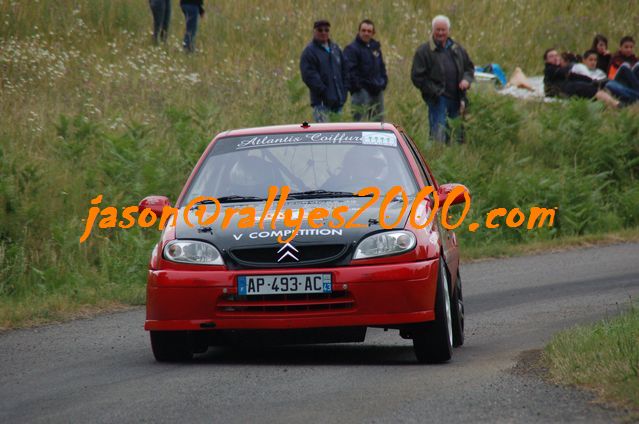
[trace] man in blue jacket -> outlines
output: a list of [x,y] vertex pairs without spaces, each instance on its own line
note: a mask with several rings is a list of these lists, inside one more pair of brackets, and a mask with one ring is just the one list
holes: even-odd
[[318,122],[326,122],[329,113],[340,113],[346,100],[348,88],[348,82],[346,76],[346,68],[342,52],[337,44],[332,42],[329,37],[330,23],[325,20],[319,20],[314,23],[313,39],[306,47],[301,55],[300,68],[303,81],[309,87],[314,120]]
[[382,120],[384,111],[383,92],[388,84],[388,79],[382,55],[380,43],[372,37],[375,35],[374,23],[370,20],[366,19],[359,24],[358,34],[353,42],[344,49],[344,54],[347,65],[354,121],[361,121],[363,113],[368,120]]

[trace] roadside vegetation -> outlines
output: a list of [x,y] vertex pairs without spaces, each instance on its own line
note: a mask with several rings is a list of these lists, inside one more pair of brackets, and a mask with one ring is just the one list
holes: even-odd
[[635,305],[621,315],[593,325],[581,326],[557,334],[545,349],[544,356],[551,378],[560,384],[572,384],[585,387],[597,393],[601,401],[627,407],[634,420],[639,418],[639,309]]
[[167,47],[151,47],[149,3],[126,0],[0,0],[0,328],[49,322],[87,311],[143,303],[146,267],[150,251],[158,236],[156,229],[96,230],[84,244],[78,244],[91,198],[103,193],[104,203],[122,207],[135,204],[148,194],[166,195],[173,201],[205,146],[215,134],[225,129],[311,120],[307,91],[299,76],[298,57],[311,35],[311,21],[322,16],[332,21],[332,37],[343,47],[354,37],[357,23],[365,16],[375,20],[391,81],[386,96],[387,120],[403,125],[420,145],[441,182],[462,182],[470,188],[474,203],[466,222],[481,221],[491,208],[559,207],[553,228],[534,230],[502,228],[469,233],[465,225],[459,231],[462,249],[472,249],[472,257],[570,240],[588,235],[592,240],[610,232],[632,231],[639,226],[639,110],[634,107],[615,112],[586,101],[546,104],[501,97],[487,90],[475,90],[466,124],[468,144],[444,148],[427,143],[427,109],[408,78],[414,50],[426,37],[433,14],[446,13],[453,21],[452,36],[466,46],[476,64],[500,63],[509,71],[520,65],[528,75],[541,74],[543,49],[553,45],[580,52],[587,48],[596,31],[608,34],[612,47],[623,34],[636,28],[636,14],[624,2],[612,2],[603,8],[593,0],[578,3],[499,1],[446,2],[401,0],[366,4],[354,1],[334,2],[241,1],[211,2],[197,38],[198,53],[186,57],[179,47],[185,19],[176,5]]

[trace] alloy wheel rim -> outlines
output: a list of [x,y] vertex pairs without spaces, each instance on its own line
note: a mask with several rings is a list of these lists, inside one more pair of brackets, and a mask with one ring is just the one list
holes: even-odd
[[441,268],[444,289],[445,303],[445,310],[446,314],[448,337],[450,345],[452,346],[453,342],[452,326],[451,309],[449,292],[448,287],[448,282],[446,272],[443,265],[442,263]]
[[458,284],[457,288],[458,292],[458,300],[457,304],[458,310],[458,315],[461,328],[462,332],[464,328],[464,307],[463,300],[462,287],[461,278],[460,280],[458,276]]

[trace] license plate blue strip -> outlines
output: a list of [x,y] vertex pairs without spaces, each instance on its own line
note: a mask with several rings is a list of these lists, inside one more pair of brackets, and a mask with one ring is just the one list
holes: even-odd
[[246,295],[247,293],[246,277],[244,276],[239,276],[238,279],[238,294],[241,295]]

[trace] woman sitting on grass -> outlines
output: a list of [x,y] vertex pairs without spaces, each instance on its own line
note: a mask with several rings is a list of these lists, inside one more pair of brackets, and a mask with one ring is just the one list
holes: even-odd
[[564,55],[563,60],[556,49],[550,48],[544,54],[545,67],[544,74],[544,89],[546,96],[553,97],[563,97],[594,98],[603,102],[607,105],[615,108],[619,107],[620,102],[614,98],[607,92],[598,88],[597,84],[590,82],[571,79],[568,78],[574,63],[568,63],[573,59],[568,55]]
[[602,34],[598,34],[594,37],[592,45],[590,50],[596,51],[597,55],[597,68],[604,72],[607,75],[610,64],[611,54],[608,49],[608,41],[606,37]]
[[583,54],[581,63],[574,64],[570,71],[569,78],[571,79],[583,81],[596,84],[605,84],[607,77],[606,73],[597,67],[598,53],[594,50],[588,50]]

